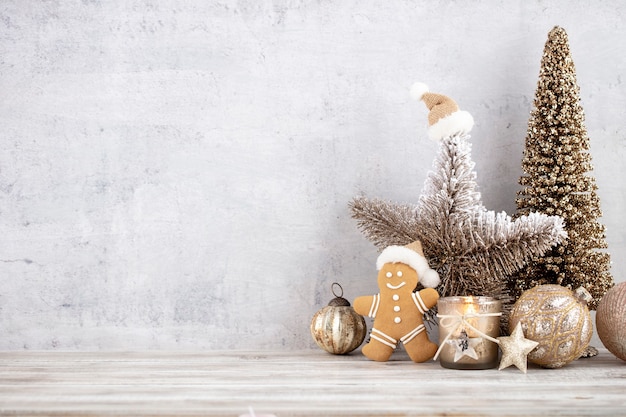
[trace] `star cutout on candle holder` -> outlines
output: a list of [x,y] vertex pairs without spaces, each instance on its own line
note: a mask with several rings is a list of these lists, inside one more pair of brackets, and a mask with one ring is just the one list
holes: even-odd
[[364,196],[355,197],[350,205],[352,214],[364,235],[380,249],[393,245],[405,245],[419,239],[424,246],[424,253],[431,267],[439,273],[441,281],[438,291],[443,296],[463,294],[482,294],[508,301],[507,278],[519,270],[531,259],[542,254],[566,237],[562,217],[533,213],[514,220],[504,212],[488,211],[482,203],[475,180],[474,163],[471,158],[471,146],[468,135],[455,135],[442,139],[439,153],[433,164],[433,170],[429,172],[417,205],[399,204],[377,199],[369,199]]
[[514,365],[524,373],[527,373],[527,355],[540,343],[525,338],[521,324],[519,322],[510,336],[498,337],[499,345],[502,352],[502,357],[499,367],[499,371],[513,365]]
[[469,338],[467,332],[462,331],[459,338],[457,339],[448,340],[447,343],[452,345],[455,349],[454,363],[456,362],[465,356],[469,357],[473,359],[478,360],[478,355],[475,349],[481,341],[483,339],[479,337],[475,338]]

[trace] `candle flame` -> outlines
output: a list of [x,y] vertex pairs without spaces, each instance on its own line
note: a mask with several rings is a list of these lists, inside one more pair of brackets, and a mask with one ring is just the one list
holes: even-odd
[[473,296],[469,296],[468,298],[467,296],[467,304],[465,310],[465,314],[470,314],[477,313]]

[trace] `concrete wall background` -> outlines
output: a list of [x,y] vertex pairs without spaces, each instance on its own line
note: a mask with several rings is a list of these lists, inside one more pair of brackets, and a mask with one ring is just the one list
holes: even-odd
[[485,206],[513,213],[526,125],[536,85],[542,51],[549,30],[556,24],[567,29],[581,92],[604,217],[616,281],[625,281],[626,230],[620,219],[626,198],[624,180],[626,86],[622,80],[626,69],[626,5],[617,0],[592,5],[582,1],[262,1],[87,0],[65,1],[2,0],[0,11],[0,349],[140,349],[305,348],[313,346],[308,330],[311,315],[331,298],[330,283],[340,281],[348,298],[375,292],[375,248],[360,235],[346,205],[358,193],[404,202],[416,201],[437,149],[426,137],[426,109],[407,95],[410,84],[419,80],[452,97],[475,116],[473,155]]

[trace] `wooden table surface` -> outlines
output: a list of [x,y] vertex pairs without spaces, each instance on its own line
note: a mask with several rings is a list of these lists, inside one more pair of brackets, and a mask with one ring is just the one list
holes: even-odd
[[225,352],[151,352],[129,353],[75,352],[0,352],[0,414],[22,416],[235,416],[248,413],[250,406],[256,415],[271,414],[278,416],[432,416],[436,415],[457,416],[475,415],[498,416],[595,416],[626,415],[626,364],[601,348],[598,357],[578,360],[560,369],[549,370],[530,365],[526,375],[514,367],[503,370],[463,371],[443,369],[435,362],[416,364],[409,361],[403,352],[397,352],[388,363],[371,362],[357,352],[347,356],[333,356],[320,350],[280,352],[229,351]]

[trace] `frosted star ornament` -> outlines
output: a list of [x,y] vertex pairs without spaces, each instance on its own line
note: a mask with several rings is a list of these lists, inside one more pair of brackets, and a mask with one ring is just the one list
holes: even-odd
[[418,239],[424,244],[424,254],[432,268],[440,274],[441,284],[437,289],[441,296],[468,294],[482,294],[502,300],[506,306],[509,301],[507,278],[524,266],[527,261],[543,254],[566,237],[562,217],[531,213],[514,220],[504,212],[498,213],[485,209],[478,189],[468,134],[474,124],[470,113],[462,111],[452,99],[443,95],[430,93],[424,84],[415,84],[411,92],[414,98],[424,101],[429,110],[429,137],[440,142],[439,152],[427,177],[417,204],[399,204],[361,196],[354,198],[350,205],[353,217],[366,237],[381,249],[391,245],[404,245]]
[[502,352],[502,356],[498,370],[501,370],[513,365],[520,369],[523,373],[527,373],[527,357],[529,353],[539,345],[539,343],[525,338],[521,324],[519,322],[510,336],[498,337],[499,345]]

